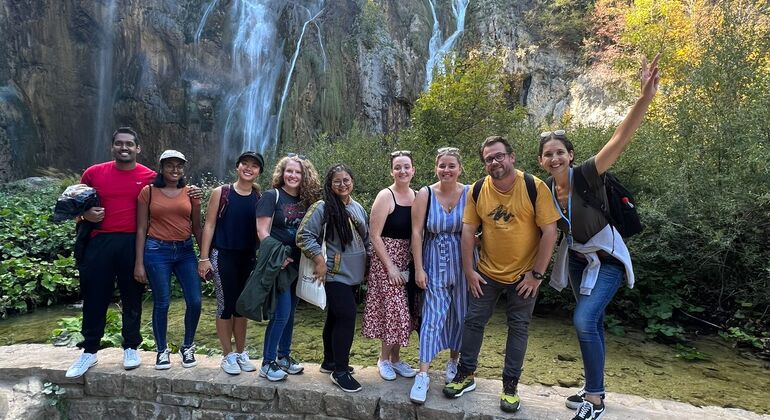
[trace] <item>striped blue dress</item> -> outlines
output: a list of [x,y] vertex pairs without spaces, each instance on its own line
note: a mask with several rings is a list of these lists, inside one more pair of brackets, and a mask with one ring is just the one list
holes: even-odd
[[430,208],[427,220],[423,243],[423,261],[427,276],[427,288],[424,299],[421,329],[419,336],[419,357],[421,363],[430,363],[441,350],[448,349],[459,351],[461,347],[463,324],[468,305],[466,280],[461,265],[461,248],[460,241],[463,223],[462,219],[469,186],[466,185],[457,205],[449,213],[442,207],[433,191],[430,195]]

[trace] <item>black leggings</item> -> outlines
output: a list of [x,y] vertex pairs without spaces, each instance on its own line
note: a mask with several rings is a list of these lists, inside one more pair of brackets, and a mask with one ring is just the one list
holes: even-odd
[[254,251],[230,250],[214,249],[211,254],[212,264],[214,271],[215,292],[217,300],[217,319],[229,319],[234,316],[241,317],[235,309],[237,300],[244,288],[251,272],[254,268],[256,260]]
[[327,316],[323,331],[324,357],[324,363],[334,362],[335,372],[347,372],[349,365],[349,357],[354,335],[356,315],[357,311],[354,294],[354,287],[338,282],[327,282],[325,286],[327,301]]

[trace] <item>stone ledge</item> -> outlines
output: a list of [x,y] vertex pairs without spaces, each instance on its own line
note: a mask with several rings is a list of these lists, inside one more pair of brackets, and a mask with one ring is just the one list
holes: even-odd
[[[35,344],[0,347],[0,391],[32,377],[66,387],[69,405],[68,414],[71,419],[89,419],[115,416],[158,419],[171,417],[185,419],[398,419],[454,420],[511,418],[524,419],[569,419],[574,414],[564,406],[564,398],[576,391],[568,388],[519,385],[524,408],[513,417],[499,410],[500,381],[477,379],[477,389],[459,399],[449,400],[442,395],[443,379],[437,372],[431,375],[432,384],[426,404],[421,406],[410,403],[408,396],[413,380],[401,378],[390,382],[381,380],[375,367],[357,368],[356,377],[364,388],[360,393],[345,394],[330,382],[329,375],[320,373],[318,364],[307,364],[303,374],[289,377],[286,381],[272,383],[258,376],[256,372],[232,376],[225,374],[219,367],[220,357],[199,356],[198,366],[191,369],[182,368],[177,358],[172,358],[172,369],[163,371],[153,370],[155,353],[140,352],[143,364],[137,369],[126,371],[122,368],[122,350],[108,349],[99,352],[99,363],[88,371],[84,377],[73,380],[64,378],[65,369],[79,356],[79,350]],[[714,407],[699,407],[666,400],[648,400],[640,397],[610,393],[607,397],[608,412],[603,419],[671,419],[694,418],[723,419],[770,419],[765,416],[743,410]],[[12,401],[0,401],[0,410],[12,411]],[[0,419],[7,414],[0,411]]]

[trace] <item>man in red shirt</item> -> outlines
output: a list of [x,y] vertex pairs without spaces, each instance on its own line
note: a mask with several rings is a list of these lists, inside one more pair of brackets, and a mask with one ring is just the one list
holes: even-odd
[[137,198],[142,188],[153,180],[156,172],[136,162],[136,158],[141,150],[137,133],[129,127],[120,127],[112,136],[112,153],[115,160],[90,166],[82,175],[81,182],[96,189],[102,207],[93,207],[82,214],[81,218],[90,222],[98,223],[86,248],[80,269],[80,287],[83,300],[83,316],[82,333],[85,340],[78,345],[84,350],[81,356],[67,371],[66,377],[72,378],[81,376],[98,361],[96,356],[105,327],[107,310],[112,298],[116,281],[120,292],[122,308],[122,330],[124,354],[124,369],[137,368],[141,362],[136,349],[141,343],[140,325],[144,285],[133,280]]

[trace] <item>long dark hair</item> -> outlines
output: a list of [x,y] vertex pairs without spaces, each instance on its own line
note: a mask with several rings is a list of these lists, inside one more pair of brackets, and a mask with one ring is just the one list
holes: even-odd
[[[162,169],[161,168],[161,172],[157,173],[157,174],[153,182],[152,181],[152,186],[159,188],[163,188],[167,186],[164,178],[162,173]],[[182,176],[178,181],[176,187],[177,188],[182,188],[186,185],[186,181],[184,176]]]
[[350,215],[341,199],[334,192],[332,188],[332,180],[335,174],[342,172],[346,172],[354,181],[354,177],[349,167],[343,164],[336,164],[329,169],[326,175],[323,190],[323,197],[325,205],[324,210],[323,223],[327,226],[325,240],[334,240],[335,234],[339,235],[342,251],[345,252],[345,245],[351,243],[353,239],[353,234],[350,221]]

